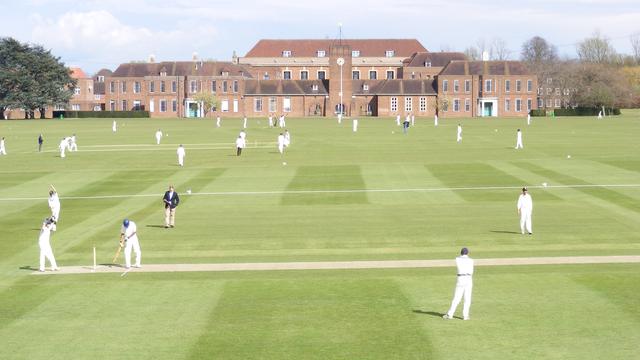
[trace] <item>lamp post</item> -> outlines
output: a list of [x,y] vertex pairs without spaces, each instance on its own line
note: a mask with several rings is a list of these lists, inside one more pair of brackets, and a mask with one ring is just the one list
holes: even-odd
[[340,56],[337,60],[337,64],[339,65],[340,69],[340,89],[339,93],[340,101],[339,107],[340,113],[341,115],[343,112],[343,67],[345,60],[341,57]]

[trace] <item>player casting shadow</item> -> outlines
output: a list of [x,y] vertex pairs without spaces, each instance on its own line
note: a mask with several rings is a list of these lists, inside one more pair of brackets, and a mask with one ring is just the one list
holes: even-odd
[[441,317],[445,314],[444,313],[429,311],[417,310],[413,310],[413,313],[429,315],[442,318]]
[[124,266],[120,264],[108,263],[99,263],[101,264],[96,264],[100,266],[111,267],[109,268],[113,267],[124,268]]
[[146,227],[160,228],[164,228],[166,226],[162,225],[153,225],[147,224]]
[[509,234],[519,234],[518,232],[514,231],[497,230],[491,230],[490,232],[494,233]]
[[39,268],[28,265],[23,266],[19,267],[20,270],[37,271],[38,269]]

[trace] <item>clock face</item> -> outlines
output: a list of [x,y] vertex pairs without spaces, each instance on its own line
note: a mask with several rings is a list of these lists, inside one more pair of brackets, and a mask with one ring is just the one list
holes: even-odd
[[341,66],[343,65],[345,61],[343,61],[345,60],[341,57],[337,59],[337,64]]

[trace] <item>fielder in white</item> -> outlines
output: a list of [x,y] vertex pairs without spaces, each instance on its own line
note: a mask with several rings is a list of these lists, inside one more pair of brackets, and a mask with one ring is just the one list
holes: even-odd
[[517,129],[517,137],[515,149],[522,149],[523,147],[522,137],[522,133],[520,129]]
[[239,135],[235,143],[236,144],[237,156],[241,156],[242,151],[246,146],[246,141],[244,137],[241,136],[243,135]]
[[268,117],[268,123],[270,128],[273,127],[273,116],[270,114]]
[[530,125],[531,121],[531,115],[530,111],[527,115],[527,125]]
[[279,153],[282,154],[283,154],[285,146],[285,135],[284,137],[283,133],[280,133],[277,139],[278,149]]
[[532,235],[532,213],[533,207],[532,198],[528,192],[527,188],[524,187],[521,194],[518,199],[517,206],[518,213],[520,216],[520,223],[521,233],[525,235],[525,227],[529,235]]
[[50,239],[52,228],[55,225],[53,220],[49,218],[46,218],[43,223],[41,229],[38,240],[40,250],[39,271],[44,273],[45,269],[45,259],[49,261],[53,272],[59,270],[55,259],[53,253],[50,243]]
[[157,144],[160,144],[163,134],[161,130],[162,129],[158,129],[155,134],[155,136]]
[[413,114],[411,114],[411,126],[414,127],[415,125],[415,115]]
[[471,303],[473,283],[472,279],[474,271],[474,260],[468,256],[468,250],[466,247],[461,249],[460,256],[456,257],[457,276],[457,280],[453,299],[449,311],[442,317],[445,319],[453,319],[453,315],[462,298],[464,297],[463,312],[463,320],[468,320],[470,319],[469,315]]
[[62,138],[62,139],[59,145],[60,155],[61,158],[65,158],[66,157],[65,152],[67,148],[68,144],[68,142],[66,138]]
[[114,120],[112,124],[112,132],[114,132],[114,134],[117,130],[117,122]]
[[239,134],[239,138],[240,137],[244,140],[246,140],[246,132],[243,130],[241,130]]
[[184,158],[186,154],[186,152],[184,147],[181,143],[177,149],[177,153],[178,161],[179,166],[184,166]]
[[353,118],[352,123],[353,132],[357,132],[358,130],[358,119],[354,119]]
[[337,116],[338,124],[341,124],[342,120],[342,113],[338,113]]
[[69,151],[74,152],[76,152],[78,149],[76,141],[76,135],[74,134],[70,137],[69,142]]
[[438,126],[438,116],[436,113],[434,116],[434,126]]
[[5,143],[5,139],[3,136],[0,140],[0,155],[6,155]]
[[141,267],[141,251],[137,234],[137,228],[136,223],[127,219],[124,219],[121,229],[120,242],[120,246],[124,247],[125,255],[125,266],[128,270],[131,266],[131,256],[132,248],[136,255],[136,262],[134,267],[139,268]]
[[401,118],[400,114],[399,113],[397,116],[396,114],[396,125],[399,126],[402,124],[400,122]]
[[462,128],[460,124],[458,124],[457,129],[457,142],[461,142],[462,140]]
[[56,231],[57,227],[56,225],[59,220],[59,217],[61,206],[58,194],[55,188],[50,184],[51,189],[49,192],[48,204],[51,211],[51,219],[53,223],[52,231]]
[[243,128],[246,129],[247,127],[247,119],[246,115],[243,119]]
[[291,142],[290,132],[289,134],[288,130],[285,130],[284,135],[284,145],[285,147],[289,147]]
[[219,116],[217,116],[216,121],[216,127],[218,127],[218,129],[221,125],[221,117]]
[[283,113],[279,118],[278,125],[280,128],[284,128],[286,125],[286,121],[285,116]]

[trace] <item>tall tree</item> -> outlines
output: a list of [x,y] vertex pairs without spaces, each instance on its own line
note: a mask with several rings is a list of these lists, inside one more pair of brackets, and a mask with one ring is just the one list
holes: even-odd
[[543,38],[539,36],[535,36],[523,43],[521,53],[521,60],[528,63],[530,65],[554,63],[558,60],[557,49],[554,45],[549,43]]
[[204,114],[204,118],[213,107],[218,107],[218,100],[215,94],[208,92],[203,91],[193,95],[193,99],[202,104]]
[[636,64],[640,65],[640,33],[636,33],[630,37],[631,44],[633,53],[632,54],[636,62]]
[[616,52],[609,39],[600,34],[597,30],[591,37],[584,40],[577,45],[577,53],[579,58],[582,62],[600,64],[608,64],[614,62],[617,58]]
[[498,60],[503,61],[509,59],[511,52],[507,47],[506,41],[501,38],[497,37],[492,40],[491,46],[491,50],[490,52],[492,60]]

